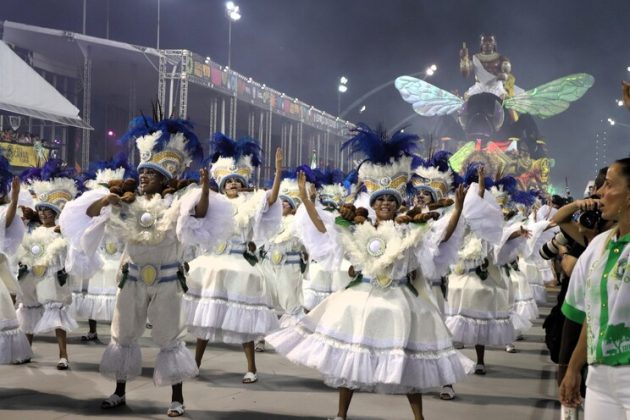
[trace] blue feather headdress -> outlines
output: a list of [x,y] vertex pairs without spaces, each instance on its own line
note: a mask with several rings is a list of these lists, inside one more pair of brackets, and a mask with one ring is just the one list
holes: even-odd
[[212,163],[211,174],[221,189],[222,189],[227,179],[234,178],[240,180],[244,187],[249,185],[254,169],[261,164],[262,149],[257,141],[249,137],[244,137],[237,140],[233,140],[222,133],[216,132],[210,141],[210,163]]
[[10,170],[10,164],[7,158],[0,153],[0,195],[5,196],[9,191],[12,180],[14,176]]
[[360,122],[352,132],[356,135],[342,145],[342,149],[349,149],[350,154],[362,153],[366,158],[359,166],[358,171],[359,179],[363,184],[370,196],[370,206],[381,195],[391,195],[400,205],[406,193],[406,189],[410,174],[410,170],[413,154],[418,146],[418,135],[398,131],[389,138],[385,130],[381,127],[375,130]]
[[[466,169],[463,176],[463,181],[464,185],[468,186],[474,183],[478,183],[478,171],[479,167],[484,164],[481,162],[471,162]],[[490,189],[494,185],[494,181],[489,176],[485,176],[485,185],[486,189]]]
[[143,115],[135,118],[130,122],[128,131],[120,138],[120,144],[125,144],[130,141],[134,141],[140,153],[141,162],[138,166],[138,171],[144,168],[154,169],[169,179],[177,178],[195,161],[202,161],[203,151],[201,144],[193,131],[193,126],[190,121],[182,119],[163,119],[157,120]]
[[417,167],[411,181],[416,190],[424,190],[429,191],[434,202],[442,198],[446,198],[453,184],[453,172],[450,166],[449,161],[452,153],[445,151],[438,151],[431,156],[424,164]]
[[79,190],[74,168],[68,167],[59,159],[49,159],[42,168],[37,168],[25,171],[19,176],[23,181],[28,183],[35,196],[35,205],[36,209],[47,208],[52,210],[59,214],[66,203],[75,198]]

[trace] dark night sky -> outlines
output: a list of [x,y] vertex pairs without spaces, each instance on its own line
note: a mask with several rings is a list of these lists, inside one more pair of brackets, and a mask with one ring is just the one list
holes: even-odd
[[[580,196],[586,181],[594,173],[595,135],[607,131],[607,161],[626,156],[630,150],[630,127],[610,126],[604,122],[609,117],[630,125],[630,113],[613,103],[620,95],[620,80],[630,78],[626,69],[630,64],[630,1],[538,0],[518,1],[457,0],[239,0],[243,18],[233,25],[232,68],[241,73],[333,114],[337,106],[336,84],[342,74],[349,78],[349,90],[343,97],[342,109],[371,89],[400,75],[418,72],[434,62],[439,70],[430,81],[443,89],[464,91],[470,84],[458,72],[458,52],[463,40],[476,52],[480,32],[491,32],[497,37],[500,52],[510,58],[518,86],[528,89],[570,73],[587,72],[595,76],[595,86],[565,113],[544,121],[537,121],[551,154],[558,161],[552,177],[555,185],[562,185],[567,175],[574,196]],[[227,64],[227,23],[222,0],[162,0],[161,48],[187,48]],[[0,19],[81,32],[82,0],[1,0]],[[110,0],[110,35],[111,39],[155,47],[157,0]],[[347,117],[352,121],[379,122],[392,126],[411,114],[412,110],[391,86],[364,103],[368,109],[363,115],[352,109]],[[88,0],[87,34],[105,37],[107,0]],[[430,130],[430,121],[419,117],[412,120],[411,131],[425,132]]]

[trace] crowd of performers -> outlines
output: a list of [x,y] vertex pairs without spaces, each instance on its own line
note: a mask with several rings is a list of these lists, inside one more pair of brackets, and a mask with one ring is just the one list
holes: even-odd
[[[188,121],[138,117],[121,140],[136,143],[141,163],[133,169],[123,157],[94,164],[87,172],[78,174],[55,159],[13,178],[2,157],[2,196],[5,204],[0,207],[0,271],[0,363],[28,363],[33,357],[33,336],[55,332],[59,347],[58,370],[69,369],[72,358],[66,346],[67,334],[78,330],[77,320],[89,320],[83,341],[97,340],[97,323],[111,323],[111,339],[100,361],[100,372],[111,379],[114,391],[100,406],[108,410],[126,403],[126,382],[141,374],[142,356],[138,340],[148,329],[159,350],[152,375],[156,385],[173,387],[168,416],[180,416],[185,412],[182,382],[198,376],[207,344],[222,343],[241,345],[245,354],[243,384],[257,383],[256,352],[272,349],[292,362],[319,370],[326,384],[339,390],[338,419],[345,419],[355,390],[407,395],[415,419],[422,419],[422,393],[439,388],[442,400],[455,398],[454,385],[468,374],[486,375],[485,346],[500,346],[513,353],[515,341],[538,316],[537,303],[546,301],[544,283],[554,279],[549,263],[538,256],[539,246],[555,234],[549,222],[554,210],[531,193],[517,190],[513,177],[487,173],[482,165],[472,163],[463,175],[452,172],[445,151],[422,157],[416,155],[418,137],[405,132],[388,133],[359,124],[344,146],[362,163],[349,174],[303,167],[284,169],[282,149],[275,150],[275,174],[269,189],[252,189],[252,179],[262,158],[260,145],[251,138],[233,140],[219,133],[209,141],[209,157],[202,159],[202,145]],[[476,347],[475,362],[457,350],[461,346]],[[194,353],[184,345],[187,333],[197,338]]]

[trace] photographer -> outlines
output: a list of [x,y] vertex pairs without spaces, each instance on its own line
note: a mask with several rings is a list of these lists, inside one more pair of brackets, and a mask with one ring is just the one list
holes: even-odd
[[[560,232],[541,249],[541,254],[552,254],[555,248],[559,251],[561,258],[561,290],[558,296],[558,303],[551,311],[556,313],[555,326],[552,326],[555,338],[561,338],[557,356],[558,368],[558,382],[560,384],[566,372],[567,366],[579,337],[583,320],[564,311],[560,313],[569,285],[569,280],[577,260],[594,237],[611,227],[612,223],[601,218],[598,190],[603,186],[608,167],[600,169],[593,188],[591,196],[582,200],[577,200],[560,208],[551,221],[560,227]],[[584,383],[582,383],[582,394],[585,390]]]

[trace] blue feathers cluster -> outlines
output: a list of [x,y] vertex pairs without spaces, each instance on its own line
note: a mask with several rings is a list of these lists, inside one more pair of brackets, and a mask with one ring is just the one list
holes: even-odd
[[135,141],[135,139],[160,131],[163,133],[156,143],[154,150],[157,152],[163,150],[168,143],[171,135],[178,133],[182,133],[187,140],[185,148],[193,161],[201,161],[203,157],[203,149],[201,144],[193,129],[193,125],[189,120],[181,119],[163,119],[157,122],[153,119],[143,115],[134,118],[129,124],[128,130],[119,140],[120,144],[125,144],[130,141]]
[[48,181],[57,178],[69,178],[74,179],[78,189],[82,190],[83,187],[82,182],[77,176],[76,170],[74,168],[66,166],[61,159],[50,159],[40,168],[29,168],[23,171],[19,176],[22,182],[28,182],[37,180]]
[[127,155],[123,152],[118,152],[111,160],[105,161],[101,161],[91,162],[89,166],[88,174],[93,174],[93,177],[87,179],[92,179],[96,176],[96,172],[99,170],[109,169],[114,170],[121,167],[125,169],[124,177],[125,179],[130,178],[137,179],[138,175],[137,171],[129,164]]
[[342,184],[344,180],[344,176],[343,172],[339,169],[314,169],[320,185],[325,185]]
[[0,192],[5,196],[8,192],[13,178],[13,174],[10,170],[10,164],[7,158],[0,154]]
[[352,190],[352,185],[354,185],[358,183],[358,169],[355,168],[348,172],[343,180],[342,184],[349,194]]
[[[481,162],[471,162],[467,168],[463,176],[463,182],[465,185],[469,185],[475,182],[478,182],[478,171],[479,167],[484,164]],[[489,176],[485,176],[485,185],[486,189],[490,189],[494,185],[494,181]]]
[[351,132],[355,135],[343,144],[341,149],[348,149],[350,154],[361,153],[366,156],[365,160],[375,164],[380,164],[384,165],[389,164],[392,159],[397,160],[404,156],[413,156],[414,152],[418,146],[418,141],[419,137],[417,135],[398,131],[392,135],[389,139],[385,130],[380,127],[375,130],[363,123],[359,123]]
[[254,167],[258,167],[261,163],[262,149],[258,142],[254,139],[250,137],[244,137],[235,141],[222,133],[218,132],[214,134],[209,143],[210,147],[209,157],[210,161],[209,163],[214,163],[221,157],[231,157],[236,161],[247,155],[251,156],[251,163]]

